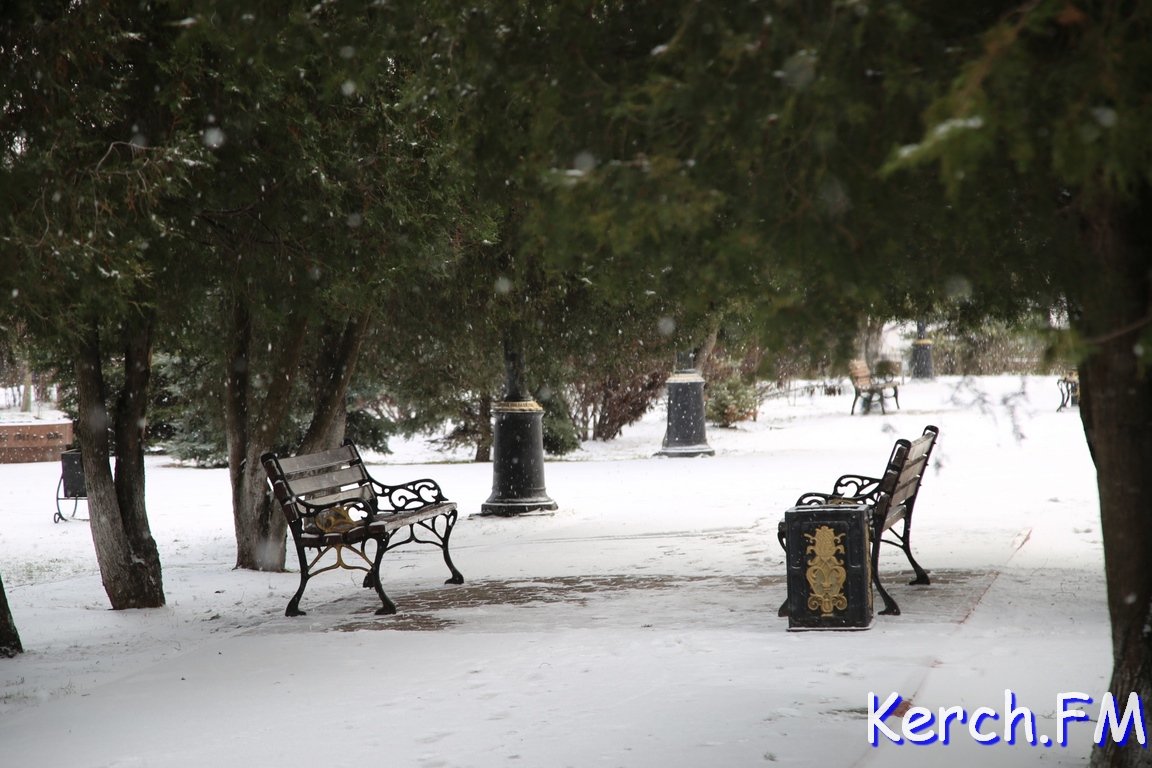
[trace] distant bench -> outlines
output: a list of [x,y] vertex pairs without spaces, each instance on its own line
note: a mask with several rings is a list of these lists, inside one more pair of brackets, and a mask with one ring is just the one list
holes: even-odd
[[[363,587],[374,587],[383,605],[376,614],[394,614],[397,608],[382,587],[379,570],[384,553],[406,543],[430,544],[440,548],[451,576],[446,583],[463,584],[463,577],[450,558],[449,539],[457,518],[457,505],[445,498],[438,484],[428,478],[392,486],[381,483],[370,477],[354,444],[346,440],[340,448],[283,459],[269,452],[260,457],[275,496],[288,522],[300,564],[300,583],[285,612],[286,616],[304,615],[298,604],[311,577],[336,568],[366,571]],[[351,564],[344,561],[345,551],[357,557]],[[319,565],[330,554],[330,561]]]
[[854,391],[854,398],[851,409],[850,414],[854,414],[857,402],[861,403],[862,414],[869,413],[874,402],[878,400],[881,408],[882,413],[886,413],[885,398],[891,398],[899,409],[898,385],[893,381],[876,381],[873,376],[866,362],[862,360],[854,360],[849,363],[849,375]]
[[1070,370],[1065,373],[1065,375],[1058,379],[1057,383],[1061,393],[1061,403],[1057,410],[1059,411],[1070,406],[1078,406],[1080,398],[1080,385],[1078,371],[1074,370]]
[[[939,433],[938,427],[928,425],[920,437],[913,441],[902,439],[896,441],[884,471],[879,478],[846,473],[836,480],[831,493],[808,492],[799,497],[795,506],[839,504],[865,504],[871,506],[870,539],[872,580],[884,603],[883,615],[900,615],[900,608],[881,583],[878,568],[881,541],[901,547],[917,576],[910,584],[930,584],[929,576],[912,555],[910,539],[912,515],[929,458]],[[779,543],[787,551],[785,522],[780,522],[778,532]],[[779,615],[788,616],[789,604],[787,598],[780,608]],[[894,528],[900,521],[904,521],[899,532]],[[883,538],[887,532],[892,538]]]

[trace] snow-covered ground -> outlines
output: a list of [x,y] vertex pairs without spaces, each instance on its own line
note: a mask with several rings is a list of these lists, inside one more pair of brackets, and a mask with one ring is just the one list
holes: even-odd
[[[1091,695],[1093,716],[1108,683],[1110,653],[1095,477],[1076,409],[1056,412],[1060,397],[1053,376],[905,381],[898,413],[848,416],[851,395],[796,394],[766,401],[757,421],[707,434],[714,458],[656,458],[665,424],[662,406],[614,441],[546,465],[547,487],[559,510],[515,518],[475,517],[491,489],[491,468],[434,452],[424,441],[399,442],[372,470],[385,481],[434,476],[462,509],[452,553],[468,582],[453,587],[436,549],[404,547],[386,557],[382,578],[400,613],[377,618],[374,599],[348,572],[319,576],[304,595],[305,618],[282,616],[298,575],[233,571],[234,545],[226,472],[177,466],[161,456],[148,460],[149,515],[163,563],[168,606],[153,611],[110,611],[99,579],[87,522],[53,523],[59,464],[0,465],[0,569],[26,654],[0,662],[0,765],[80,768],[112,766],[287,768],[321,765],[542,766],[973,765],[1083,765],[1090,749],[1094,724],[1070,721],[1067,747],[1042,742],[1057,735],[1058,693]],[[882,574],[904,615],[877,616],[867,632],[791,631],[775,610],[785,595],[783,558],[775,538],[777,522],[802,491],[826,490],[841,472],[879,473],[895,437],[916,437],[927,423],[942,431],[918,505],[913,547],[935,583],[908,587],[909,567],[893,547],[882,558]],[[949,744],[869,743],[869,694],[884,702],[893,692],[937,713],[942,706],[1004,711],[1006,689],[1037,716],[1034,747],[1017,717],[1015,745],[1004,743],[1004,721],[982,718],[975,731],[1002,737],[994,746],[977,746],[967,724],[952,724]],[[895,714],[883,722],[900,732]]]

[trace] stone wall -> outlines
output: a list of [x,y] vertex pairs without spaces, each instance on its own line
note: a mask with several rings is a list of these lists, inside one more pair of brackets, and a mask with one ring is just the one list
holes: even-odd
[[13,463],[59,461],[60,455],[73,441],[73,424],[67,421],[10,423],[0,421],[0,463]]

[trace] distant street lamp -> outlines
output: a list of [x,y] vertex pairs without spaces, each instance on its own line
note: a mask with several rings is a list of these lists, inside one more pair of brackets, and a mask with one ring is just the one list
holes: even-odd
[[503,400],[493,405],[493,487],[491,495],[481,507],[481,515],[509,516],[540,510],[555,510],[559,505],[547,495],[544,477],[543,408],[525,392],[523,385],[523,365],[519,348],[507,337],[504,342],[505,374],[505,389]]
[[676,369],[667,382],[667,426],[662,448],[656,455],[675,457],[713,456],[715,451],[707,444],[704,399],[704,380],[695,365],[695,352],[677,353]]
[[926,322],[920,321],[917,325],[917,338],[913,343],[911,361],[911,378],[916,379],[933,379],[932,340],[927,338]]

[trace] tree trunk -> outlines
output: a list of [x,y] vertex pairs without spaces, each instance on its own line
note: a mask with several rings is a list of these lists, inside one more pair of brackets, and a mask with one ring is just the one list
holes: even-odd
[[862,325],[858,333],[859,351],[861,358],[866,362],[870,369],[874,369],[880,355],[880,349],[882,344],[885,319],[870,317]]
[[313,453],[336,447],[343,441],[347,414],[347,392],[358,362],[360,352],[370,326],[370,312],[364,312],[359,317],[350,319],[345,324],[337,339],[325,339],[318,357],[317,368],[313,380],[313,395],[314,411],[309,427],[298,449],[299,454]]
[[0,577],[0,658],[11,658],[23,652],[23,647],[12,616],[10,610],[3,584],[2,577]]
[[245,297],[238,297],[234,303],[228,348],[229,364],[225,390],[225,418],[235,534],[237,543],[236,568],[269,571],[284,571],[286,523],[267,493],[267,479],[259,460],[262,453],[273,448],[290,408],[291,390],[296,377],[308,319],[298,312],[289,319],[284,334],[276,346],[279,354],[268,380],[267,390],[259,403],[255,402],[250,383],[254,374],[252,368],[253,320]]
[[[1139,339],[1146,332],[1150,309],[1149,271],[1152,252],[1152,230],[1138,207],[1118,212],[1104,208],[1085,217],[1088,252],[1092,258],[1092,280],[1085,282],[1080,323],[1092,350],[1081,364],[1081,415],[1097,472],[1114,664],[1109,690],[1122,706],[1133,691],[1147,703],[1152,695],[1152,640],[1147,631],[1152,613],[1152,528],[1148,523],[1152,483],[1152,373],[1141,357]],[[1122,747],[1109,740],[1093,751],[1092,766],[1152,766],[1152,754],[1132,743]]]
[[[150,323],[145,322],[124,332],[129,341],[124,349],[125,382],[117,400],[117,421],[113,424],[107,409],[98,329],[92,326],[78,343],[76,351],[76,382],[79,408],[78,439],[81,450],[91,521],[90,525],[103,584],[113,609],[159,607],[165,604],[159,555],[148,525],[144,498],[143,425],[150,374]],[[114,479],[109,463],[108,429],[114,428],[118,452],[116,475]]]
[[523,340],[519,327],[513,325],[505,330],[502,342],[505,373],[505,384],[503,396],[503,402],[516,402],[530,400],[525,384],[524,375]]
[[249,452],[249,392],[252,321],[247,305],[238,298],[232,309],[226,351],[227,357],[224,404],[226,442],[234,521],[234,533],[237,543],[237,567],[249,567],[254,558],[250,553],[255,546],[253,533],[248,530],[249,513],[245,511],[250,502],[246,489],[250,484],[246,476]]
[[123,349],[124,383],[117,397],[113,424],[116,450],[114,470],[114,480],[118,502],[125,525],[124,531],[144,585],[144,594],[151,595],[152,606],[165,604],[159,553],[150,529],[146,505],[145,440],[150,381],[151,377],[153,317],[146,317],[129,324]]
[[491,454],[493,442],[493,431],[491,407],[491,397],[481,395],[478,399],[477,432],[476,446],[474,461],[478,463],[486,463],[492,460]]
[[719,336],[719,332],[724,318],[723,313],[716,312],[709,320],[708,331],[704,340],[695,352],[695,367],[702,374],[709,369]]
[[20,364],[22,385],[21,411],[27,413],[32,412],[33,400],[33,377],[32,372],[26,361],[21,360]]

